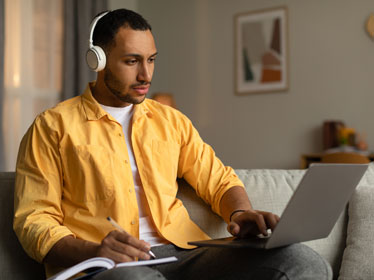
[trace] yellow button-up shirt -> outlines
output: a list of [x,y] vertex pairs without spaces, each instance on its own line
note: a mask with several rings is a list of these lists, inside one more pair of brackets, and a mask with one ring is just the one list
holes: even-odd
[[[101,107],[93,97],[89,86],[84,94],[63,102],[38,116],[22,140],[18,156],[16,173],[14,230],[27,253],[33,258],[41,262],[53,245],[62,238],[68,235],[73,235],[78,238],[98,243],[114,228],[106,220],[106,216],[112,216],[129,234],[139,237],[139,223],[138,208],[128,153],[121,125]],[[182,177],[194,188],[199,196],[212,206],[213,211],[220,214],[220,201],[224,193],[233,186],[243,186],[231,167],[225,167],[216,156],[212,148],[203,142],[198,133],[189,120],[181,112],[147,99],[142,104],[135,105],[131,138],[134,154],[153,222],[161,236],[180,247],[189,248],[188,241],[210,238],[189,218],[187,211],[180,200],[176,198],[178,187],[176,179]]]

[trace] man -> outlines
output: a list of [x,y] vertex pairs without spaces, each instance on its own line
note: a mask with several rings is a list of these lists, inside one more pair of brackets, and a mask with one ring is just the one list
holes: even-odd
[[[241,182],[230,167],[225,167],[215,155],[211,147],[203,142],[189,120],[178,111],[145,98],[151,83],[157,51],[150,26],[141,16],[131,11],[120,9],[101,15],[94,30],[93,41],[105,51],[106,64],[98,73],[96,82],[89,84],[84,94],[64,102],[38,116],[22,140],[17,165],[14,228],[21,243],[31,257],[46,264],[47,275],[51,275],[62,269],[89,258],[98,256],[111,258],[116,262],[125,262],[137,259],[149,259],[150,246],[157,257],[176,255],[178,262],[151,267],[141,267],[110,270],[97,274],[95,279],[225,279],[329,279],[331,272],[325,262],[309,248],[299,245],[268,251],[235,250],[212,248],[197,248],[187,245],[188,241],[210,238],[189,219],[188,213],[176,196],[178,188],[175,178],[184,177],[196,191],[228,224],[228,231],[237,237],[252,234],[267,234],[267,230],[275,227],[279,218],[272,213],[253,210]],[[124,232],[116,230],[104,219],[110,215],[124,228]]]

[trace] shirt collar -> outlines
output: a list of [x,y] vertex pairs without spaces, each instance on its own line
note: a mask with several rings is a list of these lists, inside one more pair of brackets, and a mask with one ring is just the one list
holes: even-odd
[[[87,86],[82,96],[82,104],[88,121],[89,120],[98,120],[105,116],[106,116],[110,119],[115,121],[100,105],[94,97],[93,97],[91,89],[95,84],[95,82],[90,82]],[[134,109],[133,122],[134,122],[138,119],[144,115],[148,114],[149,116],[150,112],[148,108],[147,109],[146,100],[140,104],[138,104],[134,105]]]

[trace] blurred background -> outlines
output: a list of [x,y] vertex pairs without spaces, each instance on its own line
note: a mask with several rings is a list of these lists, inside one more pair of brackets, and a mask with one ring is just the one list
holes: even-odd
[[[308,155],[319,155],[328,149],[349,147],[369,156],[374,145],[374,129],[372,119],[374,99],[374,40],[367,28],[374,10],[374,2],[370,0],[264,0],[106,0],[1,0],[1,33],[0,50],[4,53],[0,67],[1,72],[0,110],[1,114],[0,169],[10,171],[14,170],[19,142],[36,115],[60,101],[81,93],[88,82],[96,78],[85,65],[84,58],[88,43],[88,31],[90,20],[99,12],[106,9],[129,8],[143,15],[152,26],[159,54],[157,60],[150,96],[154,93],[166,93],[173,98],[173,105],[191,119],[205,141],[211,145],[224,163],[235,168],[305,168],[302,163]],[[235,16],[243,13],[278,7],[287,7],[288,65],[289,82],[287,90],[280,92],[254,93],[243,95],[235,95]],[[345,129],[338,132],[336,145],[327,139],[335,131],[328,123],[343,123]]]

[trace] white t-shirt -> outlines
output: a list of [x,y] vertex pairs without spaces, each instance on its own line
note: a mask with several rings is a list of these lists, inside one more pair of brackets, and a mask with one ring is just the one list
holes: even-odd
[[168,243],[166,240],[159,236],[157,232],[156,228],[151,218],[150,212],[137,166],[135,158],[133,153],[133,149],[131,140],[132,128],[132,119],[134,106],[132,104],[128,106],[124,107],[113,107],[107,106],[100,104],[102,108],[112,116],[116,120],[121,124],[125,138],[126,143],[131,166],[137,201],[138,205],[139,217],[139,239],[145,241],[149,243],[153,246],[162,245]]

